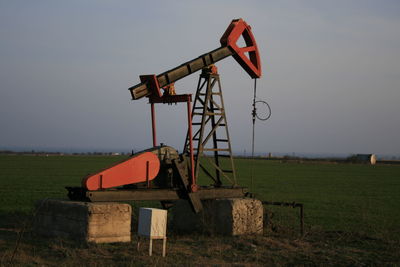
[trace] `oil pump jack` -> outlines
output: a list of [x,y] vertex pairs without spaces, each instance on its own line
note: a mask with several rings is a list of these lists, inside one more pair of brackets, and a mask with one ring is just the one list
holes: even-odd
[[[215,63],[232,55],[252,79],[261,78],[261,64],[258,48],[250,26],[242,19],[233,19],[220,40],[221,46],[214,50],[158,75],[140,75],[140,83],[129,88],[133,100],[138,100],[144,97],[148,98],[151,108],[153,147],[135,154],[130,157],[107,168],[84,177],[82,181],[82,187],[67,187],[69,198],[73,200],[104,201],[156,200],[165,205],[179,199],[188,199],[195,213],[202,210],[201,200],[221,198],[243,197],[248,193],[246,188],[238,186],[236,182],[236,176],[219,75]],[[157,145],[155,104],[182,103],[187,104],[187,115],[188,129],[182,155],[171,146]],[[176,94],[174,84],[177,81],[201,69],[193,106],[191,106],[192,94]],[[212,181],[211,185],[201,186],[197,183],[200,171]],[[241,48],[238,42],[240,36],[244,39],[245,46]]]

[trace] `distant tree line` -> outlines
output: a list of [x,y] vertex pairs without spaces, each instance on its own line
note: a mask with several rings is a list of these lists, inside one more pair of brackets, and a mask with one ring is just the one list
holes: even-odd
[[80,155],[95,156],[107,156],[105,155],[112,156],[129,155],[132,153],[124,152],[55,152],[30,150],[28,151],[20,151],[4,150],[0,150],[0,154],[5,155],[47,155],[47,156],[51,155],[56,156],[56,155],[60,156],[65,155],[72,155],[76,156]]

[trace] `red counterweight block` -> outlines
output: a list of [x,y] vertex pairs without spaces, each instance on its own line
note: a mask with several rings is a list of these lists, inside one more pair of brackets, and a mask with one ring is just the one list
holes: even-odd
[[99,172],[98,173],[92,174],[83,179],[82,184],[87,190],[98,190],[142,182],[148,182],[154,179],[159,172],[160,166],[160,162],[158,158],[154,153],[149,152],[146,152],[133,156],[128,159],[118,163]]

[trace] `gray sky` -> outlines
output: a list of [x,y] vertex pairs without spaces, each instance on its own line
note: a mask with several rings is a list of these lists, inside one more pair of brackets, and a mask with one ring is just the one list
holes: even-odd
[[[256,125],[256,151],[260,153],[274,152],[291,153],[361,153],[400,154],[400,110],[400,1],[390,1],[227,1],[118,1],[103,0],[41,1],[0,1],[0,147],[87,149],[138,149],[151,147],[150,107],[145,99],[131,102],[128,88],[138,83],[140,74],[158,74],[220,46],[219,39],[233,18],[242,17],[251,25],[260,50],[264,76],[258,82],[258,96],[271,105],[273,114],[270,121]],[[251,149],[251,107],[253,82],[232,57],[217,64],[221,77],[233,149],[240,152]],[[186,132],[186,112],[184,104],[174,106],[158,106],[158,140],[181,150]],[[177,93],[194,93],[199,75],[194,74],[176,83]]]

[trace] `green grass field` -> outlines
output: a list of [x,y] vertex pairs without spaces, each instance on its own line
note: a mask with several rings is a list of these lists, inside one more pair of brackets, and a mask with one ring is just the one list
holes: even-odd
[[[306,221],[309,226],[319,226],[325,230],[354,231],[366,233],[370,235],[389,236],[395,235],[400,238],[400,207],[400,166],[396,165],[335,164],[305,163],[282,163],[275,161],[255,160],[254,191],[260,199],[275,201],[301,202],[305,205]],[[241,184],[250,186],[246,174],[250,172],[249,167],[245,160],[236,160]]]
[[[310,163],[289,163],[256,159],[254,163],[254,192],[258,199],[272,201],[300,202],[305,205],[306,236],[299,241],[299,236],[292,231],[292,236],[283,235],[279,232],[267,231],[266,237],[271,244],[267,244],[263,255],[270,255],[271,259],[254,258],[249,264],[293,264],[306,262],[315,264],[326,263],[323,259],[327,255],[344,254],[332,263],[346,263],[347,256],[356,260],[352,264],[378,263],[383,261],[378,250],[383,249],[388,253],[389,263],[400,263],[395,251],[399,251],[400,229],[400,165],[329,164]],[[18,229],[32,212],[35,201],[45,198],[66,198],[65,186],[79,186],[81,178],[89,173],[100,169],[123,158],[118,156],[11,156],[1,155],[0,160],[0,242],[0,247],[4,252],[2,263],[9,257],[16,237],[9,233],[13,229]],[[274,215],[273,220],[283,227],[297,227],[298,211],[290,208],[265,206]],[[251,187],[250,173],[251,160],[238,158],[235,162],[239,185]],[[329,249],[320,255],[310,256],[307,251],[300,252],[294,248],[292,242],[299,242],[299,246],[309,245],[317,250],[323,247],[322,240],[329,240],[328,233],[337,233],[337,239],[328,244]],[[212,251],[206,251],[202,248],[197,248],[198,252],[209,254],[215,264],[232,264],[232,257],[214,255]],[[181,243],[182,237],[171,241],[176,249],[176,255],[172,255],[163,264],[174,264],[179,258],[178,248],[192,242]],[[23,248],[29,250],[36,246],[41,248],[55,245],[36,243],[28,239],[21,248],[23,253],[31,255]],[[219,240],[216,244],[221,248],[234,242],[218,237],[210,237]],[[283,243],[276,246],[281,247],[282,253],[268,250],[278,240]],[[240,250],[242,242],[262,242],[254,239],[235,239]],[[103,250],[102,254],[119,247],[94,246]],[[43,263],[45,256],[39,253],[36,257],[38,264]],[[350,246],[351,250],[336,251],[338,246]],[[79,253],[72,248],[77,245],[72,244],[69,253]],[[238,262],[245,262],[237,251]],[[206,237],[198,237],[203,243],[207,243]],[[282,254],[288,245],[292,246],[287,253]],[[26,261],[22,258],[16,261],[23,265]],[[155,263],[146,261],[142,255],[140,259],[149,264]],[[83,248],[93,252],[91,246]],[[96,261],[89,257],[86,262]],[[197,256],[190,253],[191,258]],[[180,261],[183,265],[188,262]],[[374,240],[371,244],[368,240]]]

